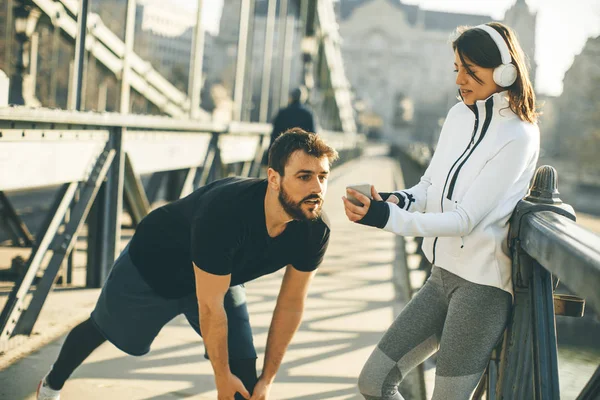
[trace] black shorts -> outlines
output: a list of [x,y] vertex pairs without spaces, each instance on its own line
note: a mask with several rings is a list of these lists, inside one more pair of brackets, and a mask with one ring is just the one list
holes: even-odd
[[[180,314],[184,314],[192,328],[200,335],[199,317],[196,294],[192,294],[178,299],[167,299],[160,296],[146,283],[131,260],[127,247],[116,261],[103,287],[95,308],[91,314],[91,318],[105,338],[127,354],[139,356],[148,353],[152,343],[162,328],[171,320]],[[228,320],[228,342],[230,359],[248,359],[257,357],[253,341],[246,301],[245,290],[242,284],[230,288],[225,297],[224,304]]]

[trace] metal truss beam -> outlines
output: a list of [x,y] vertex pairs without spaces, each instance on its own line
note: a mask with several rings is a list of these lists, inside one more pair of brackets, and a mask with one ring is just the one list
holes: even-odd
[[150,204],[142,183],[139,177],[135,172],[130,157],[125,153],[125,165],[124,193],[127,206],[134,224],[136,225],[150,212]]
[[592,400],[597,399],[598,393],[600,393],[600,366],[598,366],[595,372],[586,385],[580,394],[577,398],[577,400]]
[[[0,340],[6,340],[12,335],[18,333],[30,333],[61,264],[66,256],[71,251],[74,241],[94,199],[100,184],[105,177],[116,152],[107,146],[98,158],[88,179],[80,184],[76,182],[69,184],[55,212],[51,223],[41,240],[39,245],[32,253],[27,266],[27,271],[19,284],[14,287],[0,317]],[[37,287],[29,306],[25,310],[24,301],[26,296],[41,265],[43,258],[48,250],[52,250],[53,255]],[[66,214],[69,209],[71,209],[70,219],[61,235],[57,234]],[[78,188],[80,192],[78,201],[73,202]],[[17,331],[17,323],[20,323]]]
[[9,233],[12,237],[13,244],[22,247],[30,247],[34,245],[35,239],[19,216],[7,197],[4,192],[0,191],[0,217],[4,220],[6,228],[8,226]]

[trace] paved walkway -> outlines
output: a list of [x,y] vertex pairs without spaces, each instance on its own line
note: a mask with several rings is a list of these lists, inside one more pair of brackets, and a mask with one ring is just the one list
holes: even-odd
[[[392,262],[395,257],[395,237],[387,233],[348,222],[343,212],[341,197],[347,184],[369,182],[381,190],[393,187],[395,166],[390,159],[373,155],[341,166],[333,172],[328,191],[326,209],[332,224],[332,241],[324,263],[311,288],[304,321],[288,351],[272,391],[271,399],[360,399],[355,385],[362,365],[400,307],[392,280]],[[148,355],[137,358],[126,356],[108,343],[100,347],[74,374],[63,390],[63,399],[148,399],[216,399],[210,363],[203,359],[203,347],[199,339],[182,317],[172,321],[160,334]],[[63,341],[64,336],[0,372],[0,399],[32,399],[37,381],[55,358]],[[247,289],[251,319],[258,351],[263,355],[267,333],[282,275],[277,274],[248,284]],[[87,306],[79,307],[79,313],[87,313],[98,291],[80,291],[88,297]]]
[[[407,297],[398,283],[403,278],[394,273],[394,262],[398,248],[397,236],[348,222],[343,212],[341,197],[347,184],[370,182],[382,191],[403,183],[394,162],[370,149],[367,156],[334,169],[330,182],[326,207],[333,228],[330,248],[310,290],[304,321],[287,353],[272,390],[271,399],[334,400],[362,399],[356,388],[357,377],[363,364],[384,331],[404,305],[399,299]],[[155,342],[150,354],[138,358],[127,356],[109,344],[103,345],[76,371],[63,390],[63,400],[93,400],[216,399],[211,367],[204,358],[202,342],[183,318],[177,318],[165,327]],[[7,351],[0,350],[0,400],[32,400],[37,383],[56,357],[64,340],[63,332],[87,317],[99,293],[98,289],[61,290],[51,293],[31,337],[22,338]],[[271,315],[281,280],[282,273],[260,279],[247,285],[249,305],[257,349],[262,357]],[[560,350],[561,399],[574,399],[596,367],[600,354],[578,351],[575,357],[569,354],[570,349]],[[426,387],[430,397],[435,369],[428,365],[425,372]],[[413,287],[419,287],[423,277],[411,270],[410,279]],[[85,261],[82,249],[78,249],[75,264],[82,265]],[[414,247],[414,243],[409,240],[406,248]],[[411,257],[411,266],[419,262]]]

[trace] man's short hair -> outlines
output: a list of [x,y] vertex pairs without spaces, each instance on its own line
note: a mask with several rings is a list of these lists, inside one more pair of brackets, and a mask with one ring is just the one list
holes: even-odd
[[327,157],[330,164],[339,158],[336,150],[326,144],[324,140],[314,133],[310,133],[300,128],[296,127],[287,130],[274,141],[269,151],[268,160],[268,166],[276,171],[282,176],[284,176],[285,168],[291,155],[298,150],[302,150],[307,154],[318,158]]

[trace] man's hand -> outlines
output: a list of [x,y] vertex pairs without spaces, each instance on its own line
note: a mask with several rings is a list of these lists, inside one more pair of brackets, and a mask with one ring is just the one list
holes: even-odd
[[272,384],[265,379],[261,377],[258,381],[254,388],[252,396],[249,400],[268,400],[270,391]]
[[216,383],[218,395],[218,400],[234,400],[235,393],[239,393],[246,399],[250,399],[250,395],[241,380],[236,376],[230,372],[226,376],[216,379]]

